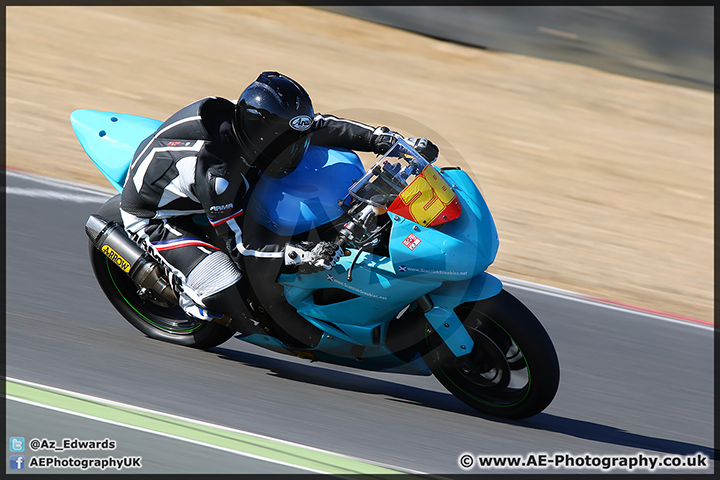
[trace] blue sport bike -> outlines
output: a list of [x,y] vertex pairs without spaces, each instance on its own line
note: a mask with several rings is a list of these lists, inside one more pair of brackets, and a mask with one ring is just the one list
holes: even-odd
[[[241,226],[246,236],[259,235],[270,243],[329,240],[340,244],[346,252],[333,269],[314,273],[288,272],[283,260],[245,258],[242,297],[236,300],[243,303],[253,322],[223,317],[208,323],[187,317],[177,303],[179,288],[162,264],[125,235],[119,211],[119,194],[107,202],[86,224],[94,273],[108,299],[125,319],[149,337],[196,348],[213,348],[235,335],[240,339],[275,351],[307,359],[363,369],[419,375],[435,375],[440,383],[463,402],[484,414],[515,420],[536,415],[551,403],[559,385],[559,363],[549,335],[532,312],[504,289],[500,280],[485,272],[496,256],[499,241],[493,219],[478,188],[466,173],[457,167],[438,168],[425,160],[407,143],[401,140],[367,171],[354,151],[311,147],[296,170],[284,178],[262,177],[254,190]],[[85,151],[118,192],[122,191],[129,164],[138,145],[162,124],[157,120],[131,115],[79,109],[70,115],[74,130]],[[191,218],[203,240],[225,248],[206,217],[198,215]]]

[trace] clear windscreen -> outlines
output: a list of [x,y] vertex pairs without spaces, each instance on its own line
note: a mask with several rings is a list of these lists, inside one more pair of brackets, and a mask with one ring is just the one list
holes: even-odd
[[366,203],[387,209],[397,197],[429,164],[425,159],[403,140],[399,139],[390,150],[373,165],[360,180],[350,187],[349,192],[355,198]]
[[392,148],[377,162],[372,166],[360,180],[350,187],[349,194],[361,201],[403,217],[425,226],[436,226],[455,219],[461,214],[461,208],[456,193],[440,172],[436,169],[403,140],[398,140]]

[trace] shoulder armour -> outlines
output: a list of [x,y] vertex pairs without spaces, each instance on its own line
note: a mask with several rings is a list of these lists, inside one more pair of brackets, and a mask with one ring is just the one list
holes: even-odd
[[229,182],[225,178],[221,177],[211,177],[212,186],[217,196],[218,195],[222,195],[226,191],[228,186],[229,186]]
[[211,167],[206,174],[207,183],[210,190],[213,195],[219,197],[229,191],[232,198],[243,198],[247,193],[249,189],[249,184],[245,177],[241,174],[237,174],[228,176],[223,170],[215,167]]

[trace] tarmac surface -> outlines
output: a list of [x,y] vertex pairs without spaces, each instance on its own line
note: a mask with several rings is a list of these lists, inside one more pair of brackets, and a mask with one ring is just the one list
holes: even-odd
[[[7,437],[24,437],[30,448],[25,450],[26,472],[81,473],[68,468],[30,469],[34,457],[47,456],[83,458],[142,457],[142,469],[106,469],[103,473],[296,473],[300,468],[343,473],[374,471],[336,456],[341,454],[398,469],[440,474],[465,473],[603,473],[602,468],[555,467],[499,468],[460,468],[461,454],[523,456],[538,454],[624,458],[681,456],[683,462],[702,454],[706,464],[683,469],[637,468],[636,473],[712,473],[714,469],[714,437],[713,329],[708,326],[673,320],[510,285],[506,287],[537,315],[555,345],[561,368],[560,385],[554,401],[539,415],[517,422],[482,416],[446,391],[435,377],[376,372],[306,360],[265,350],[235,339],[206,351],[172,345],[144,337],[115,311],[98,286],[88,260],[88,241],[82,228],[88,215],[97,210],[108,196],[74,186],[13,173],[8,176],[7,261],[7,302],[6,321],[8,395],[36,402],[6,401]],[[32,439],[115,440],[114,450],[32,451]],[[29,392],[13,379],[74,392]],[[333,453],[293,449],[289,442]],[[78,394],[95,397],[93,402],[78,402]],[[286,442],[259,441],[257,434]],[[133,412],[110,401],[134,406]],[[38,224],[53,234],[39,234]],[[223,427],[208,429],[200,421]],[[612,469],[609,473],[624,473],[628,470]]]

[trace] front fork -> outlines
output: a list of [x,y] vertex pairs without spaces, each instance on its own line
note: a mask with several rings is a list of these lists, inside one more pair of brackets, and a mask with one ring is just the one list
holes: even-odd
[[460,304],[482,300],[498,294],[502,289],[502,283],[495,277],[485,272],[468,280],[460,282],[448,282],[432,292],[421,297],[416,301],[423,311],[426,319],[456,357],[461,357],[473,351],[474,343],[459,317],[454,313],[454,308]]
[[419,306],[424,313],[425,317],[432,327],[440,336],[451,351],[456,357],[460,357],[471,352],[474,345],[474,343],[461,321],[451,308],[441,307],[435,307],[429,295],[425,295],[417,300]]

